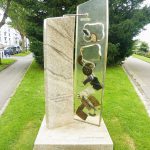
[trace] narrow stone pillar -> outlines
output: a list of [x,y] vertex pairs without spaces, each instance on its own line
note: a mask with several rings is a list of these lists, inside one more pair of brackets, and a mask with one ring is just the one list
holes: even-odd
[[44,20],[44,61],[45,77],[46,111],[46,122],[47,128],[56,128],[67,124],[73,122],[73,57],[74,41],[75,19],[74,17],[57,17],[55,18],[49,18]]

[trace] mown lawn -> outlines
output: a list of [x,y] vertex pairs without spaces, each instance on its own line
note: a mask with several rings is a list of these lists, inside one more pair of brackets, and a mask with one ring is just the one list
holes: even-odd
[[[105,96],[103,113],[103,117],[108,129],[114,143],[114,150],[150,150],[150,119],[146,113],[143,105],[136,94],[134,89],[128,79],[126,75],[120,66],[116,67],[108,68],[107,71],[105,88]],[[44,115],[44,87],[43,70],[34,62],[29,70],[25,76],[24,80],[23,80],[16,93],[13,97],[5,113],[0,119],[0,149],[5,150],[32,150],[33,148],[34,141],[38,132],[42,119]]]
[[118,66],[118,67],[107,68],[106,83],[104,107],[103,116],[111,136],[114,143],[114,149],[117,150],[150,150],[150,119],[147,114],[145,109],[144,106],[135,92],[135,91],[132,85],[129,81],[126,75],[122,69],[122,68]]
[[150,58],[139,55],[135,54],[131,55],[136,58],[140,59],[149,63],[150,63]]
[[24,51],[20,53],[14,55],[17,56],[26,56],[30,54],[31,53],[28,49],[28,51]]
[[0,64],[0,71],[1,71],[6,68],[17,60],[13,59],[2,59],[2,64]]
[[41,69],[34,61],[31,67],[28,71],[19,87],[16,92],[14,96],[12,98],[5,112],[0,118],[0,150],[31,150],[33,149],[33,145],[44,115],[44,88],[43,69]]

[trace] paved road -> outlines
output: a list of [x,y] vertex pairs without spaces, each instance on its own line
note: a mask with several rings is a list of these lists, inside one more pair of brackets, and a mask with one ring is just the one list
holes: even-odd
[[18,60],[12,65],[7,68],[1,72],[0,73],[0,115],[2,114],[10,99],[10,98],[15,91],[15,90],[17,87],[19,83],[23,77],[23,76],[25,73],[27,69],[31,63],[33,59],[32,54],[29,55],[24,57],[12,57]]
[[135,84],[142,95],[144,99],[142,99],[143,102],[150,117],[150,63],[145,62],[136,58],[130,57],[125,61],[124,66],[129,74],[131,78]]

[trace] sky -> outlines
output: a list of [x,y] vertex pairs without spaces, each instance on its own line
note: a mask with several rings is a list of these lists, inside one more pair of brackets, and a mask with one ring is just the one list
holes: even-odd
[[[144,27],[144,31],[143,29],[140,34],[133,39],[139,39],[140,41],[144,41],[149,44],[149,48],[150,46],[150,24],[149,24]],[[146,0],[143,4],[143,5],[147,5],[150,6],[150,0]]]

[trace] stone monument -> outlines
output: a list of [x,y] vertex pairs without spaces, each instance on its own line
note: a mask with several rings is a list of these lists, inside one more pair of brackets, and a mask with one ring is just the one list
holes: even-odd
[[[106,61],[107,34],[108,30],[106,23],[108,24],[108,20],[104,18],[108,15],[108,1],[102,0],[91,0],[83,4],[78,7],[77,15],[67,15],[63,17],[49,18],[44,20],[44,62],[45,78],[46,110],[46,114],[44,118],[40,129],[34,144],[34,150],[102,150],[113,150],[113,144],[101,115],[101,109],[96,110],[102,103],[102,97],[97,102],[97,97],[93,95],[93,90],[90,89],[90,92],[86,89],[90,94],[87,96],[93,96],[91,101],[84,99],[88,103],[84,103],[84,107],[89,109],[90,111],[94,111],[94,115],[93,113],[83,109],[77,111],[79,107],[83,104],[75,101],[76,94],[76,90],[78,90],[77,81],[77,63],[76,66],[76,72],[73,77],[73,71],[74,35],[76,38],[76,51],[75,64],[78,57],[78,47],[86,48],[86,45],[90,45],[95,44],[94,47],[98,53],[98,58],[101,56],[100,62],[97,58],[93,58],[98,62],[98,66],[101,66],[102,69],[98,75],[100,78],[101,82],[99,82],[101,86],[101,90],[100,95],[103,95],[103,84]],[[91,16],[95,13],[88,13],[89,9],[82,7],[90,4],[92,7],[96,7],[95,3],[100,3],[103,1],[105,8],[103,9],[106,13],[102,20],[92,20]],[[90,21],[94,21],[96,24],[96,28],[102,27],[100,31],[105,32],[105,38],[102,32],[102,38],[100,33],[91,32],[94,29],[89,29],[90,27],[95,28],[95,24]],[[75,19],[77,19],[76,32],[77,34],[75,35]],[[79,23],[79,19],[85,24]],[[82,92],[77,95],[81,96],[81,93],[85,93],[85,91]],[[97,87],[98,90],[100,87],[92,85],[93,87]],[[95,38],[91,33],[95,33]],[[83,33],[79,34],[81,29]],[[92,63],[95,64],[95,63],[92,58]],[[87,115],[84,115],[82,119],[82,113]],[[93,78],[95,73],[97,75],[98,74],[93,72]],[[90,112],[92,115],[87,116]],[[78,12],[83,9],[83,12]],[[87,120],[88,117],[92,119]],[[81,44],[82,40],[85,41]],[[82,39],[78,36],[82,36]],[[88,107],[87,104],[91,106]],[[83,101],[81,98],[81,102]]]

